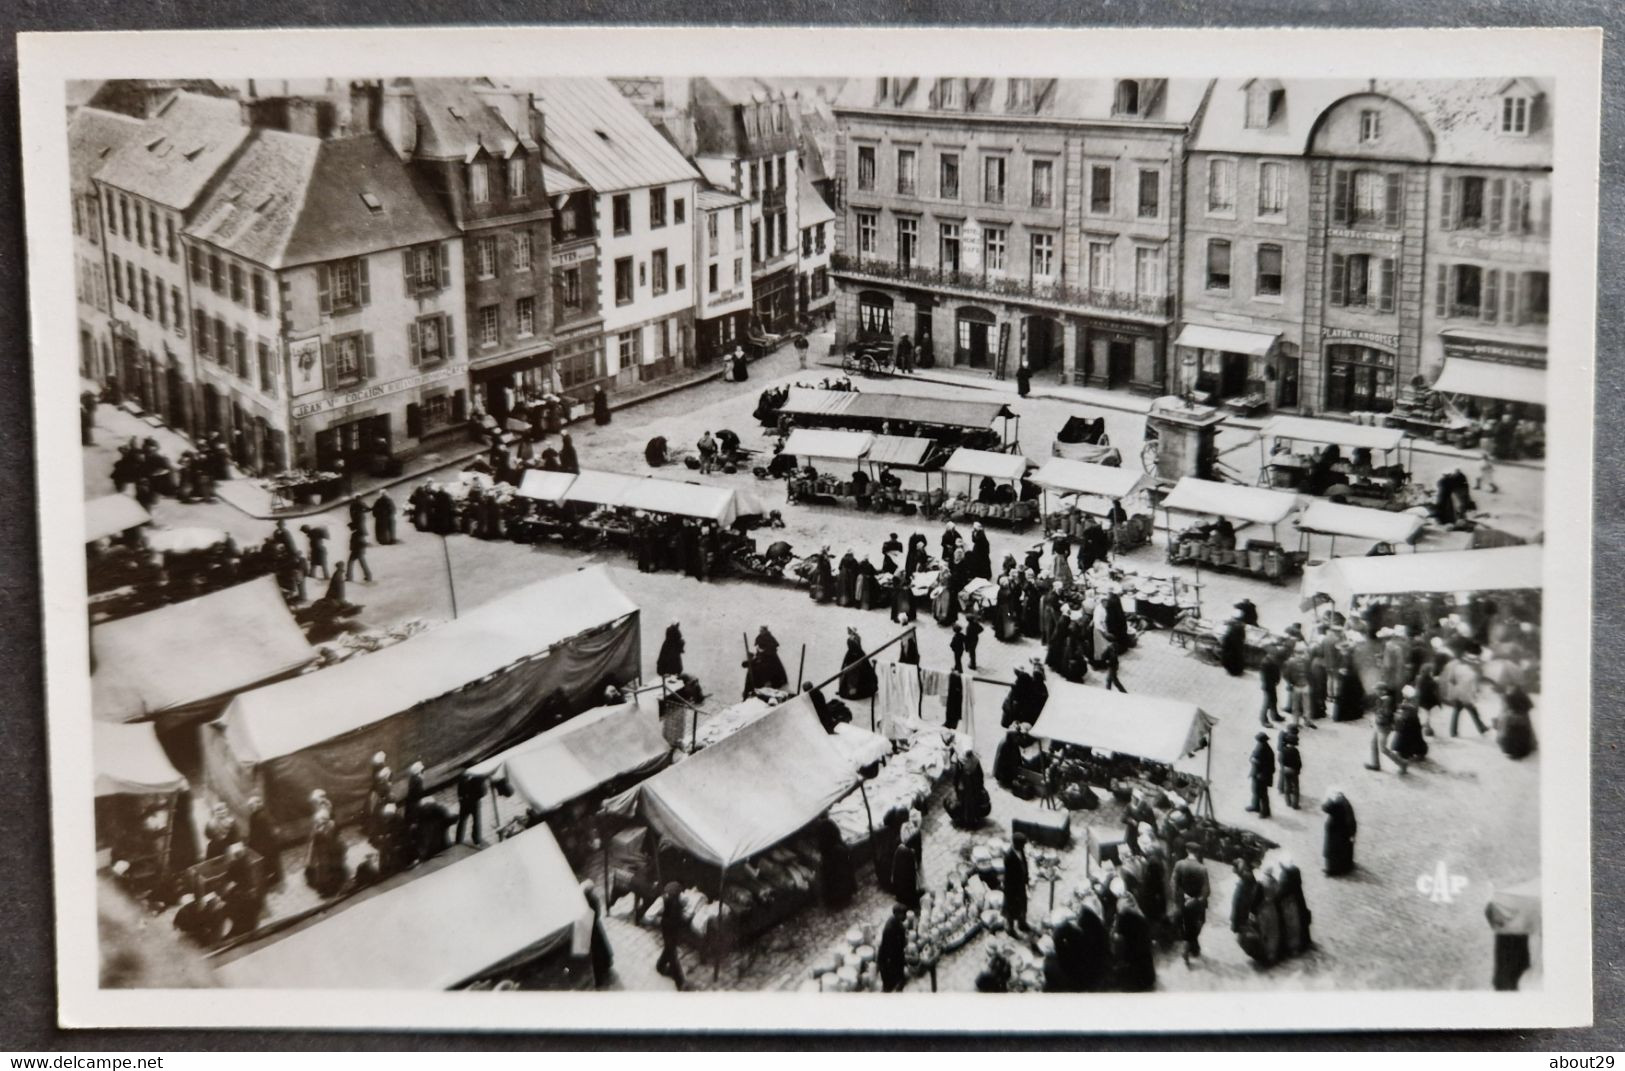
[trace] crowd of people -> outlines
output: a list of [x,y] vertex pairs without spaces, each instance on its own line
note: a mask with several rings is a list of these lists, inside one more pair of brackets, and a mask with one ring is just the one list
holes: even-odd
[[[404,785],[398,789],[385,752],[374,753],[370,766],[370,787],[360,821],[360,831],[367,847],[352,871],[333,805],[326,792],[318,788],[311,793],[310,831],[305,852],[304,880],[323,899],[358,891],[425,862],[448,847],[451,842],[449,834],[455,824],[460,842],[466,815],[454,818],[446,807],[427,793],[422,762],[414,762],[407,767]],[[478,807],[481,796],[473,798],[475,843],[479,843]]]
[[149,437],[139,442],[133,437],[120,448],[111,469],[111,477],[117,493],[129,492],[149,512],[161,497],[172,497],[183,503],[211,501],[216,483],[231,478],[230,454],[219,433],[211,433],[198,450],[184,451],[174,463],[162,452],[156,439]]

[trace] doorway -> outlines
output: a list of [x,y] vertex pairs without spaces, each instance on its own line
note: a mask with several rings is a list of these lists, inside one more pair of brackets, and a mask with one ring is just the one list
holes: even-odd
[[955,364],[967,365],[972,368],[985,369],[990,367],[992,350],[991,336],[995,319],[993,314],[984,309],[966,306],[959,309],[957,315],[957,342]]
[[1113,389],[1128,384],[1133,377],[1135,347],[1131,341],[1115,338],[1109,341],[1107,353],[1107,387]]
[[371,472],[380,462],[387,462],[390,456],[390,418],[387,413],[341,424],[316,434],[315,441],[318,468],[327,471],[335,471],[339,460],[344,461],[344,470],[350,474]]
[[1026,317],[1026,359],[1030,370],[1037,372],[1061,366],[1064,361],[1063,327],[1059,321],[1049,317],[1037,315]]

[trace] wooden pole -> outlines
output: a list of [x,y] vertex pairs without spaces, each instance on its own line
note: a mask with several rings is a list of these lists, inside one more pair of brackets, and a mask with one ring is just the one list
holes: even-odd
[[798,674],[797,678],[796,691],[800,692],[803,684],[806,653],[806,646],[804,642],[801,646],[800,656],[798,664]]
[[837,680],[848,670],[866,661],[871,661],[881,652],[899,642],[907,635],[916,632],[918,626],[910,625],[885,643],[865,653],[859,658],[845,665],[836,673],[815,684],[814,689],[820,689]]
[[458,610],[454,578],[446,533],[441,533],[442,546],[453,619],[458,619]]
[[719,980],[721,961],[723,954],[723,934],[726,879],[727,867],[724,865],[719,868],[719,883],[717,899],[718,910],[716,915],[715,930],[713,936],[714,964],[713,985]]

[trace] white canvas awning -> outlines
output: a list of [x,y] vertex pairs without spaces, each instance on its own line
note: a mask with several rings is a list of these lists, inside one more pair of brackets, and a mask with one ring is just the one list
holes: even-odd
[[913,468],[923,465],[927,457],[936,444],[934,439],[920,437],[887,435],[876,435],[865,459],[872,464],[897,466]]
[[1141,470],[1096,464],[1063,458],[1054,458],[1045,462],[1031,479],[1035,484],[1045,489],[1065,494],[1080,494],[1109,499],[1125,498],[1133,494],[1148,482],[1148,476]]
[[942,468],[943,473],[976,477],[986,476],[998,480],[1015,480],[1024,475],[1029,465],[1024,455],[962,448],[955,450]]
[[1173,490],[1160,505],[1167,510],[1240,520],[1256,524],[1273,525],[1285,519],[1296,507],[1296,497],[1292,494],[1260,488],[1185,477],[1178,482]]
[[516,493],[520,496],[534,500],[557,504],[564,501],[566,493],[576,478],[575,474],[567,472],[532,469],[525,472],[520,485]]
[[1416,539],[1424,525],[1423,518],[1415,514],[1351,506],[1318,499],[1310,504],[1298,518],[1297,525],[1300,531],[1394,543],[1409,543]]
[[1193,348],[1237,353],[1255,356],[1265,356],[1279,338],[1279,334],[1270,334],[1215,327],[1198,324],[1186,324],[1177,339],[1176,345]]
[[1052,682],[1050,696],[1031,733],[1038,738],[1104,750],[1170,765],[1200,750],[1207,743],[1209,731],[1217,721],[1194,704],[1147,695],[1126,693],[1058,681]]
[[163,750],[152,724],[121,724],[98,722],[93,724],[93,753],[95,772],[95,796],[166,794],[185,789],[189,783],[174,767]]
[[732,489],[703,484],[647,478],[632,480],[622,493],[618,504],[624,507],[652,512],[714,521],[724,526],[731,525],[737,517],[735,494]]
[[146,538],[147,544],[152,550],[167,553],[182,553],[202,551],[224,543],[228,538],[228,534],[222,530],[203,527],[182,527],[178,528],[148,531]]
[[1490,399],[1523,402],[1544,405],[1547,397],[1545,369],[1460,357],[1446,357],[1439,376],[1432,386],[1433,390],[1449,394],[1461,394]]
[[1401,446],[1407,436],[1403,430],[1342,422],[1289,416],[1278,416],[1267,422],[1260,431],[1260,437],[1268,441],[1279,439],[1335,445],[1347,448],[1365,448],[1381,451],[1391,451]]
[[797,428],[792,431],[785,444],[784,451],[800,460],[804,458],[824,458],[855,463],[865,457],[874,443],[874,438],[870,433],[849,431],[808,429]]
[[621,474],[596,470],[582,470],[566,490],[563,497],[564,502],[576,502],[604,506],[619,506],[628,487],[637,482],[637,478]]
[[130,496],[121,494],[112,494],[89,500],[85,505],[85,542],[89,543],[118,535],[151,522],[151,517],[143,506]]
[[1300,591],[1306,596],[1321,594],[1331,597],[1337,605],[1346,608],[1357,598],[1364,596],[1538,589],[1543,587],[1544,547],[1539,544],[1485,549],[1336,559],[1305,571]]

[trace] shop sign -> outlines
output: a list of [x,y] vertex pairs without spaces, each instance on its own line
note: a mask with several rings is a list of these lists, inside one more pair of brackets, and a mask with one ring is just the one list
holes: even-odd
[[551,263],[554,268],[566,268],[596,259],[596,248],[590,245],[585,245],[574,249],[553,253],[551,257]]
[[708,294],[705,298],[707,306],[712,307],[718,306],[741,299],[745,296],[744,289],[740,287],[736,287],[713,294]]
[[321,350],[321,341],[319,335],[290,341],[288,345],[288,363],[292,377],[292,393],[295,398],[322,391],[324,387],[324,371]]
[[387,382],[366,384],[353,390],[333,393],[314,401],[294,405],[292,412],[295,419],[303,419],[319,414],[337,411],[399,393],[456,379],[466,375],[468,367],[467,363],[458,363]]
[[1398,232],[1375,232],[1337,228],[1328,228],[1327,232],[1329,237],[1396,244],[1402,241],[1402,234]]
[[1367,331],[1339,329],[1326,331],[1324,337],[1327,341],[1362,341],[1393,349],[1398,348],[1398,335]]
[[1448,232],[1443,236],[1449,240],[1452,250],[1489,257],[1500,255],[1521,255],[1544,260],[1545,242],[1528,241],[1513,237],[1496,237],[1465,235],[1458,232]]
[[1538,363],[1544,365],[1546,358],[1546,348],[1535,346],[1506,345],[1477,341],[1446,340],[1444,347],[1446,356],[1455,356],[1473,359],[1494,360],[1520,364]]

